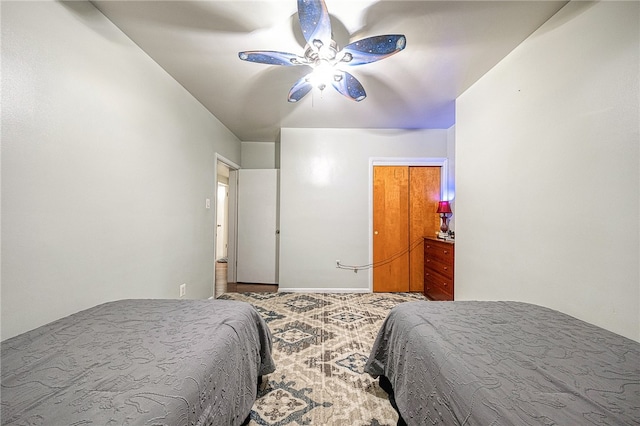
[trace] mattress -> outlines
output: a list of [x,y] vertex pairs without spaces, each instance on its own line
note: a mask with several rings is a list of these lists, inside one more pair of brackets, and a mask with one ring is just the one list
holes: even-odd
[[1,342],[1,417],[3,425],[81,425],[86,424],[117,425],[240,425],[247,417],[255,400],[259,377],[274,371],[275,367],[271,354],[271,334],[260,316],[249,303],[223,300],[123,300],[99,305]]
[[559,312],[536,305],[516,302],[489,302],[475,301],[433,302],[402,303],[391,311],[380,330],[365,366],[365,371],[391,385],[390,396],[401,417],[408,425],[625,425],[640,424],[640,343],[631,340]]

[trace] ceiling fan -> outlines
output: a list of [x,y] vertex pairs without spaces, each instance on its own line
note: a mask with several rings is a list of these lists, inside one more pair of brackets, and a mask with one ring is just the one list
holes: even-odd
[[247,61],[272,65],[291,66],[308,66],[312,68],[312,72],[298,80],[292,87],[288,95],[288,102],[296,102],[303,98],[314,86],[323,91],[329,83],[341,94],[355,101],[362,101],[367,95],[361,83],[343,68],[375,62],[390,56],[404,49],[406,45],[405,35],[380,35],[362,39],[349,44],[340,50],[333,38],[329,14],[324,0],[298,0],[298,15],[302,32],[307,43],[303,56],[279,51],[247,51],[239,52],[239,59]]

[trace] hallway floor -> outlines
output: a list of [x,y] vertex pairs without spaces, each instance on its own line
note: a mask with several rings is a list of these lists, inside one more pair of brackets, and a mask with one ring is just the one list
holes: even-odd
[[244,293],[251,292],[255,293],[266,292],[278,292],[278,284],[258,284],[236,283],[228,283],[228,264],[225,262],[216,262],[215,275],[215,292],[214,297],[216,298],[225,293]]

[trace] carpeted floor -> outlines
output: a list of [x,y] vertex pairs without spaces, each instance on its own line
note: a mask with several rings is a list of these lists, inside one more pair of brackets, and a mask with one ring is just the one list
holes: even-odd
[[268,381],[261,391],[251,413],[251,425],[289,426],[302,425],[338,425],[367,426],[396,425],[397,415],[389,403],[386,393],[379,387],[378,382],[362,371],[378,331],[389,310],[399,303],[425,299],[420,293],[377,293],[355,294],[333,293],[282,293],[225,293],[218,298],[246,301],[255,306],[267,323],[272,333],[274,354],[277,370],[266,377]]

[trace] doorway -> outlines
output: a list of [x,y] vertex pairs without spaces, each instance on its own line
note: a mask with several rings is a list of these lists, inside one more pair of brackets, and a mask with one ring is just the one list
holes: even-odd
[[423,236],[434,236],[439,228],[439,217],[436,213],[438,201],[446,197],[446,159],[429,159],[404,161],[390,160],[384,161],[380,160],[371,162],[371,196],[370,200],[371,224],[370,243],[372,271],[370,276],[371,288],[373,292],[422,292],[424,287],[424,273]]
[[217,159],[215,168],[216,172],[215,224],[214,249],[214,271],[213,294],[214,298],[228,291],[228,282],[235,282],[235,263],[236,259],[235,248],[236,223],[237,173],[239,166],[217,154]]

